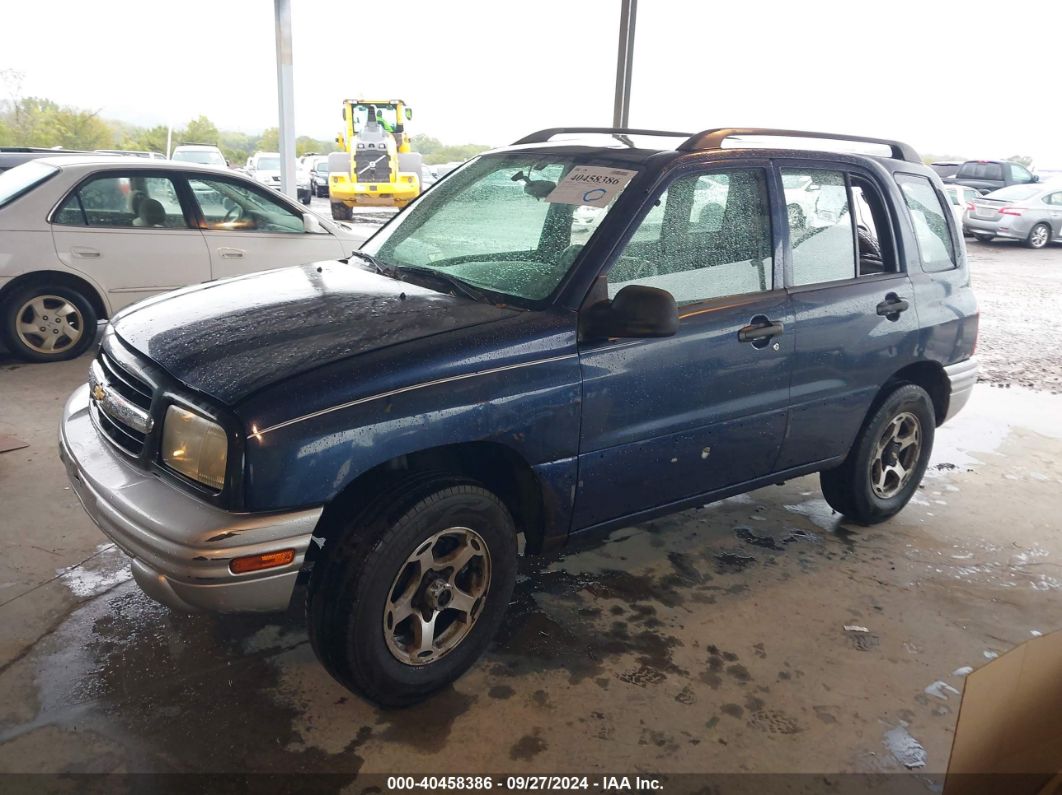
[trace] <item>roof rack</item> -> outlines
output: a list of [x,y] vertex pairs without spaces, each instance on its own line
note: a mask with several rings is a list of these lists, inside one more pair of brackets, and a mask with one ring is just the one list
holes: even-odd
[[702,131],[691,136],[678,147],[679,151],[691,152],[722,148],[724,140],[737,136],[761,136],[816,139],[875,144],[889,147],[893,158],[921,164],[922,159],[914,148],[907,144],[899,141],[841,134],[766,128],[715,128]]
[[559,127],[540,130],[524,137],[513,143],[514,146],[535,143],[547,142],[557,135],[569,133],[584,133],[614,135],[644,135],[685,138],[689,138],[691,134],[687,132],[664,131],[649,129],[605,127]]

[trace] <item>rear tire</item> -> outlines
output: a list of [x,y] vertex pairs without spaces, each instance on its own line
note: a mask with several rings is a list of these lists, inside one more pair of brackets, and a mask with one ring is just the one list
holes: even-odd
[[[516,529],[507,508],[494,494],[474,482],[438,475],[413,475],[384,488],[351,520],[342,535],[329,541],[313,569],[307,596],[307,621],[311,643],[319,660],[339,683],[383,706],[394,707],[415,703],[460,677],[484,652],[502,622],[516,580]],[[465,562],[447,567],[448,559],[460,560],[469,555]]]
[[980,242],[985,243],[989,243],[994,239],[994,235],[978,233],[973,233],[973,237]]
[[1024,241],[1026,246],[1033,249],[1041,249],[1047,246],[1052,238],[1052,231],[1050,227],[1047,223],[1040,222],[1033,226],[1026,240]]
[[900,511],[915,493],[923,477],[932,450],[935,428],[935,413],[929,393],[917,385],[905,384],[892,391],[865,422],[848,456],[840,466],[820,473],[820,485],[826,501],[838,512],[860,524],[869,525],[887,520]]
[[32,362],[47,362],[68,360],[78,357],[94,343],[99,319],[89,299],[76,289],[68,286],[40,284],[15,290],[0,307],[0,319],[4,341],[11,352],[21,359]]
[[331,212],[333,220],[342,221],[348,221],[352,219],[352,209],[343,203],[341,202],[331,202]]

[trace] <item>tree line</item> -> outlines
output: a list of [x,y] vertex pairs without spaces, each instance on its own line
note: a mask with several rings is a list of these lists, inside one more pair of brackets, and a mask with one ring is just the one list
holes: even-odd
[[[167,154],[167,126],[143,127],[121,121],[102,118],[98,112],[59,104],[49,99],[34,97],[23,97],[0,102],[0,146],[58,147],[83,150],[111,149],[151,151]],[[233,166],[240,166],[256,151],[277,151],[279,147],[279,131],[275,126],[257,134],[219,129],[208,117],[201,115],[172,131],[172,146],[189,143],[217,145]],[[489,147],[475,144],[447,145],[432,136],[418,134],[411,137],[411,148],[422,153],[427,164],[436,164],[465,160]],[[299,135],[296,139],[296,156],[315,152],[325,154],[339,150],[335,142]]]

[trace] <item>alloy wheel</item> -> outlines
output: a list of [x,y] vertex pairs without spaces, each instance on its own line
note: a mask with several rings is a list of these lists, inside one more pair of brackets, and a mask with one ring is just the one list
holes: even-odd
[[73,303],[64,297],[46,294],[32,297],[21,306],[16,314],[16,334],[21,343],[36,353],[47,355],[56,355],[75,345],[84,333],[84,319],[81,313]]
[[880,435],[871,459],[871,486],[876,496],[882,499],[890,499],[895,496],[908,484],[917,466],[922,447],[922,435],[920,420],[912,412],[902,412],[892,419]]
[[490,586],[491,562],[488,547],[480,535],[467,527],[451,527],[436,533],[420,543],[401,566],[389,591],[383,614],[383,628],[388,647],[394,657],[407,665],[418,666],[432,663],[451,651],[467,638],[482,611],[483,602]]

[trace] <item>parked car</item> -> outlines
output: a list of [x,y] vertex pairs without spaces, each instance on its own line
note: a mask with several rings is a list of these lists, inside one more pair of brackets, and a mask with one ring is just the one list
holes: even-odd
[[963,185],[977,189],[983,194],[1009,185],[1033,183],[1038,182],[1038,177],[1020,164],[1007,161],[999,161],[979,160],[962,163],[956,175],[945,178],[944,183]]
[[309,169],[302,164],[297,164],[296,171],[296,195],[299,202],[304,205],[310,205],[312,197],[312,182]]
[[938,161],[930,164],[930,168],[934,170],[942,179],[956,175],[963,164],[956,161]]
[[31,160],[47,157],[54,157],[71,154],[76,155],[82,155],[86,153],[79,150],[67,150],[59,148],[52,149],[29,147],[0,147],[0,173]]
[[167,160],[166,156],[161,153],[147,150],[128,150],[106,149],[99,149],[94,152],[102,154],[112,154],[126,156],[135,156],[155,160]]
[[[935,173],[905,144],[879,141],[891,157],[786,149],[722,149],[731,133],[769,137],[767,130],[708,130],[674,146],[669,134],[628,136],[612,145],[551,136],[580,130],[546,130],[471,160],[390,221],[347,261],[318,263],[212,283],[142,302],[112,320],[85,384],[70,396],[61,421],[60,451],[73,488],[104,533],[131,557],[133,576],[147,594],[177,610],[285,610],[299,581],[305,584],[309,638],[318,657],[339,682],[386,706],[410,703],[447,684],[472,665],[500,626],[516,579],[517,534],[534,555],[587,532],[599,533],[817,471],[828,503],[857,523],[880,523],[900,511],[920,486],[938,426],[963,408],[976,379],[977,312],[961,236]],[[828,195],[830,211],[786,223],[787,176]],[[573,241],[573,215],[584,205],[600,208],[591,236]],[[867,208],[859,229],[848,197]]]
[[198,164],[223,168],[227,168],[229,164],[220,149],[216,145],[198,144],[183,144],[175,147],[172,152],[170,159],[177,162]]
[[345,256],[363,239],[350,228],[305,212],[290,200],[234,173],[187,163],[88,154],[36,159],[0,174],[0,329],[10,351],[30,361],[71,359],[86,350],[95,337],[96,324],[136,301],[179,287],[272,268]]
[[280,161],[280,154],[276,152],[257,152],[248,159],[246,166],[246,173],[260,184],[279,189],[281,184]]
[[980,242],[989,242],[998,237],[1020,241],[1030,248],[1038,249],[1047,246],[1050,242],[1062,240],[1062,185],[1038,185],[1015,185],[992,192],[972,200],[965,217],[965,228]]
[[958,228],[966,232],[965,218],[970,202],[981,195],[976,189],[961,185],[945,184],[943,188],[956,220]]
[[310,164],[311,193],[316,196],[326,198],[329,196],[329,165],[328,156],[320,156],[313,158]]

